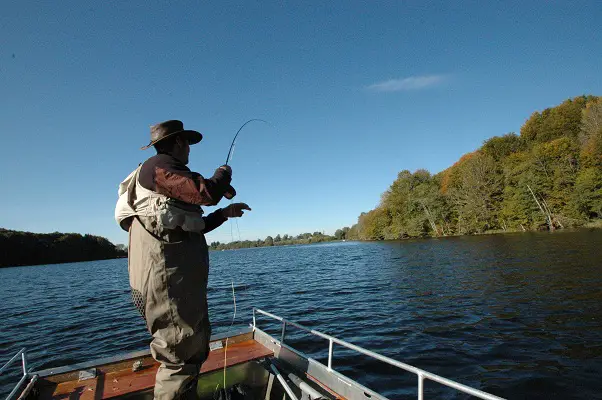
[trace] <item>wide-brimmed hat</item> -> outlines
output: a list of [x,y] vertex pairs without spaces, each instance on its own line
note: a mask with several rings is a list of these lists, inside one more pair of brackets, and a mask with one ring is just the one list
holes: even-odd
[[151,126],[150,130],[151,136],[151,140],[149,144],[140,149],[144,150],[169,137],[176,135],[181,135],[187,139],[190,145],[192,145],[200,142],[203,137],[201,133],[193,130],[185,130],[182,121],[176,120],[167,120],[169,121],[162,122],[155,125]]

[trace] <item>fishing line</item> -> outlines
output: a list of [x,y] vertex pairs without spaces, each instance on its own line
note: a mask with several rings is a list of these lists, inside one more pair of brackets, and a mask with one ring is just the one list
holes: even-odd
[[[230,220],[231,234],[231,242],[235,241],[234,240],[233,231],[233,224],[232,220]],[[232,205],[232,200],[230,202]]]
[[239,226],[237,218],[235,221],[237,229],[238,237],[238,241],[241,242],[242,242]]
[[[229,337],[226,337],[224,349],[224,355],[223,378],[223,390],[225,391],[227,387],[226,385],[227,355]],[[232,319],[231,324],[227,332],[231,332],[236,316],[237,310],[236,298],[234,285],[232,279],[231,283],[233,302],[234,310]],[[219,382],[215,388],[215,392],[217,392],[219,387]]]
[[[225,342],[224,359],[223,380],[223,386],[225,390],[226,388],[226,379],[227,357],[227,353],[228,343],[229,337],[227,337]],[[234,307],[234,311],[232,321],[230,326],[229,331],[231,331],[234,321],[236,317],[237,306],[236,305],[236,299],[234,286],[233,281],[231,282],[233,301]]]
[[[227,359],[227,355],[228,343],[229,337],[227,337],[225,342],[224,351],[224,356],[223,379],[223,387],[226,391],[226,379]],[[232,319],[231,324],[228,330],[229,333],[232,329],[236,316],[237,310],[235,290],[234,285],[232,279],[231,283],[233,303],[234,310]],[[233,224],[231,219],[231,242],[234,242],[233,228]],[[239,240],[240,242],[240,231],[238,228],[238,224],[236,220],[237,225]],[[232,204],[234,200],[230,199],[230,204]],[[216,392],[219,386],[219,382],[216,388]]]
[[[243,124],[239,129],[235,135],[230,146],[226,160],[225,165],[228,165],[232,155],[236,142],[237,137],[244,127],[251,122],[255,121],[262,122],[269,124],[267,121],[260,119],[250,119]],[[227,337],[225,342],[224,353],[223,380],[223,389],[226,390],[226,381],[227,357],[227,353],[229,337]],[[231,324],[228,331],[231,331],[236,317],[237,308],[235,290],[233,281],[232,279],[231,283],[233,302],[234,310],[232,319]],[[234,242],[233,226],[233,222],[231,220],[231,242]],[[237,226],[238,236],[239,241],[241,241],[240,229],[239,228],[238,221],[235,221]],[[230,205],[234,204],[233,203],[233,199],[230,199]],[[218,384],[215,391],[217,391],[219,384]]]

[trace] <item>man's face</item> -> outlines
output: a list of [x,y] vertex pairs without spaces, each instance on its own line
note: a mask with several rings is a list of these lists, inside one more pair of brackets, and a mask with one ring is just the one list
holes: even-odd
[[176,142],[176,146],[174,150],[174,156],[184,163],[185,165],[189,163],[190,146],[188,140],[182,137],[178,137]]

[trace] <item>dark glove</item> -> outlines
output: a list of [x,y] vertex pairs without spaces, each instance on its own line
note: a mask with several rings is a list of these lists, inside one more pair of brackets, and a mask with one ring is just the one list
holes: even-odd
[[224,193],[224,197],[229,200],[233,198],[236,194],[236,192],[234,188],[230,185],[228,185],[228,187]]
[[[236,192],[234,188],[230,185],[229,184],[223,194],[224,197],[229,200],[233,198],[236,194]],[[221,171],[223,171],[231,178],[232,174],[232,170],[230,166],[226,165],[222,165],[224,166],[220,166],[216,171],[215,174],[221,173]]]
[[247,204],[243,203],[233,203],[222,209],[222,215],[227,218],[231,218],[240,217],[245,214],[244,213],[244,209],[245,210],[251,211],[251,209]]
[[222,165],[224,166],[220,166],[216,171],[217,174],[219,172],[217,171],[224,170],[231,178],[232,174],[232,170],[231,167],[227,165]]

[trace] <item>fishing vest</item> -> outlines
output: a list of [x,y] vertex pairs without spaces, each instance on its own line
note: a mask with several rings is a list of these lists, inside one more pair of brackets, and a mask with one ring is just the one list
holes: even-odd
[[115,220],[122,228],[128,232],[129,222],[134,216],[155,217],[159,230],[180,228],[185,231],[194,232],[201,232],[205,229],[205,224],[200,210],[193,211],[184,209],[176,204],[174,200],[166,196],[147,189],[140,185],[138,177],[141,169],[141,164],[137,169],[131,172],[125,180],[120,183],[118,191],[118,199],[115,210]]

